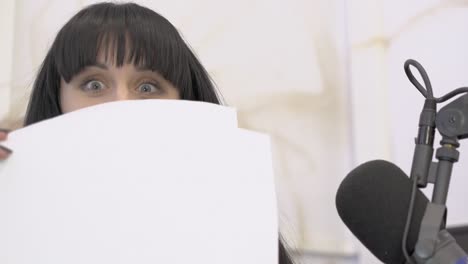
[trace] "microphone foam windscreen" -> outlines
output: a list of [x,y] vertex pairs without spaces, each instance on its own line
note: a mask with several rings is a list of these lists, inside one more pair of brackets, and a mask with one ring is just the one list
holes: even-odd
[[[397,264],[405,263],[405,259],[402,250],[402,240],[411,196],[412,182],[402,170],[393,164],[382,160],[375,160],[363,164],[350,172],[340,185],[336,197],[336,207],[342,220],[351,231],[373,254],[384,263]],[[418,237],[420,224],[424,214],[428,201],[425,195],[418,189],[416,195],[414,209],[407,242],[407,248],[411,255]]]

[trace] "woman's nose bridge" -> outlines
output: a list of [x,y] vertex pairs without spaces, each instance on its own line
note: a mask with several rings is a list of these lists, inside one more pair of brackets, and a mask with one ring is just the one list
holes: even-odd
[[127,83],[121,82],[120,82],[116,84],[115,91],[115,99],[118,100],[127,100],[131,99],[131,95],[130,88]]

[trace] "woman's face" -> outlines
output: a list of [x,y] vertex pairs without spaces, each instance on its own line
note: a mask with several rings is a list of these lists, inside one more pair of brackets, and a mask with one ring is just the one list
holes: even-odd
[[86,107],[108,102],[123,100],[148,99],[180,99],[180,95],[178,89],[156,72],[151,71],[147,69],[140,69],[131,64],[125,64],[120,67],[107,63],[97,63],[99,64],[87,67],[82,71],[76,75],[67,84],[62,78],[60,90],[60,100],[62,112],[66,113]]

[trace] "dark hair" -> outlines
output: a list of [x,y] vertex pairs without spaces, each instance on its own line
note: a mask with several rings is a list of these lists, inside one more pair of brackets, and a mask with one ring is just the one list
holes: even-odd
[[285,244],[283,237],[280,234],[279,241],[279,249],[278,253],[279,253],[278,263],[281,264],[294,264],[293,259],[290,253],[286,247]]
[[[207,72],[182,38],[175,27],[166,19],[157,13],[149,9],[133,3],[118,4],[114,3],[99,3],[84,8],[69,20],[59,32],[45,58],[33,86],[24,124],[25,126],[57,116],[62,114],[60,103],[60,82],[62,77],[67,83],[78,73],[87,66],[94,65],[100,53],[104,54],[105,58],[113,61],[115,65],[120,66],[126,63],[132,63],[159,73],[179,90],[181,99],[208,102],[217,104],[221,103],[216,90]],[[283,239],[279,238],[279,264],[293,264],[292,260],[284,245]]]
[[216,90],[207,72],[182,38],[175,27],[166,19],[152,10],[133,3],[118,4],[114,3],[100,3],[84,8],[69,20],[59,32],[45,58],[34,84],[27,111],[24,125],[29,125],[62,114],[60,104],[60,82],[61,78],[68,82],[85,67],[95,64],[99,53],[103,53],[107,61],[111,60],[118,66],[129,63],[158,72],[178,89],[181,99],[209,102],[221,104]]

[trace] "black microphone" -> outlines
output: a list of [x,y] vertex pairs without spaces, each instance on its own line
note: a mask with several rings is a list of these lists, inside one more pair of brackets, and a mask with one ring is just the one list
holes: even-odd
[[[387,264],[400,264],[405,263],[405,257],[402,251],[402,242],[412,189],[412,182],[402,170],[393,164],[382,160],[377,160],[364,163],[349,173],[340,185],[336,197],[336,207],[342,220],[351,231],[378,259]],[[407,241],[407,249],[410,254],[414,251],[418,236],[421,223],[428,203],[428,198],[417,188],[412,219],[409,230]]]

